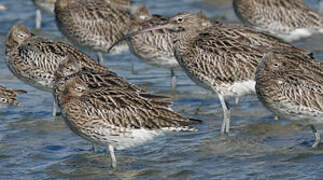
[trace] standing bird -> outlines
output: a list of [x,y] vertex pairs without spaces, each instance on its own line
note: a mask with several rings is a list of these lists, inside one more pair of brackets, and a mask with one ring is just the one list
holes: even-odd
[[315,141],[312,147],[317,147],[320,141],[320,135],[311,123],[323,123],[323,63],[318,61],[313,60],[303,56],[298,56],[292,51],[285,51],[281,52],[267,53],[257,68],[256,75],[256,92],[258,97],[265,107],[267,108],[279,117],[303,123],[309,124],[313,131],[315,137]]
[[323,17],[318,13],[314,11],[308,7],[300,0],[233,0],[233,5],[235,12],[240,20],[245,24],[249,26],[268,31],[281,38],[288,41],[296,40],[300,38],[309,36],[315,32],[323,33]]
[[[104,64],[102,53],[107,52],[107,49],[115,42],[122,37],[128,31],[131,15],[128,9],[130,6],[130,2],[126,0],[57,0],[55,7],[56,24],[63,35],[69,39],[73,44],[98,53],[99,64]],[[128,48],[125,42],[117,47],[116,51],[122,51]]]
[[114,152],[114,148],[119,149],[124,149],[136,146],[153,139],[155,137],[169,132],[186,131],[192,131],[197,130],[190,126],[200,121],[185,118],[172,111],[170,108],[171,103],[158,96],[147,94],[143,94],[131,91],[116,89],[112,86],[107,86],[95,88],[89,88],[87,84],[80,77],[83,71],[65,78],[65,84],[60,87],[65,87],[63,92],[58,99],[61,106],[63,116],[66,123],[74,133],[93,143],[107,147],[110,152],[112,168],[116,168],[117,162]]
[[[91,58],[71,46],[65,43],[61,42],[57,42],[37,36],[34,36],[23,24],[18,24],[13,26],[9,33],[6,43],[7,64],[12,73],[19,79],[28,84],[34,87],[48,92],[52,92],[54,83],[54,75],[60,63],[69,56],[76,57],[81,60]],[[56,114],[56,106],[54,100],[53,111],[53,116],[57,115]]]
[[21,106],[22,104],[17,101],[16,98],[17,95],[23,93],[27,93],[27,91],[16,89],[6,89],[5,87],[1,86],[0,87],[0,108],[5,107],[7,105],[12,105]]
[[[92,59],[78,59],[74,57],[70,56],[61,62],[55,74],[55,84],[53,94],[55,100],[59,107],[61,107],[60,103],[59,105],[61,94],[64,93],[65,83],[65,77],[75,74],[81,71],[83,72],[78,76],[89,88],[108,87],[112,86],[116,89],[131,91],[142,93],[147,93],[144,89],[137,86],[133,84],[129,83],[124,79],[115,73],[110,71],[106,68],[98,64]],[[97,152],[97,147],[95,143],[92,142],[93,152]]]
[[238,25],[228,24],[211,23],[204,15],[187,12],[182,12],[169,19],[168,23],[158,26],[145,29],[136,33],[144,33],[144,32],[166,28],[170,30],[180,32],[176,38],[174,46],[176,59],[189,77],[198,85],[217,93],[221,103],[224,114],[224,117],[221,129],[221,133],[228,133],[230,125],[230,110],[228,105],[225,100],[225,97],[238,97],[251,94],[255,94],[255,82],[254,78],[256,68],[265,53],[272,48],[287,48],[295,49],[295,52],[309,56],[307,51],[295,48],[291,45],[280,40],[264,32],[255,30],[250,28]]
[[42,20],[41,10],[51,15],[54,15],[54,11],[55,5],[56,0],[32,0],[37,9],[36,10],[36,28],[41,28],[41,24]]
[[[163,29],[158,31],[153,31],[132,36],[127,39],[128,46],[132,53],[149,64],[155,66],[159,67],[168,68],[171,70],[172,83],[171,84],[172,89],[176,89],[176,78],[174,70],[180,68],[180,67],[174,55],[173,49],[173,45],[174,37],[176,37],[177,32],[171,31],[167,29]],[[160,24],[166,23],[168,20],[168,18],[156,15],[151,15],[148,8],[145,6],[143,6],[138,8],[134,15],[134,19],[131,24],[129,29],[133,32],[138,31],[142,29]]]

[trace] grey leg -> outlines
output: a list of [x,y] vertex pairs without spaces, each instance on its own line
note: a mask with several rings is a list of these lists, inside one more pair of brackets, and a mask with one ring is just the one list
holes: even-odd
[[235,97],[235,103],[236,105],[239,104],[239,97]]
[[114,147],[111,145],[109,145],[109,148],[111,160],[111,165],[114,170],[117,166],[117,162],[114,152]]
[[55,99],[54,98],[53,107],[52,115],[55,119],[56,115],[57,107]]
[[92,144],[92,150],[95,154],[96,153],[98,152],[97,147],[97,145],[93,143]]
[[312,146],[312,148],[314,148],[318,147],[319,144],[321,140],[320,135],[317,131],[315,127],[313,126],[315,125],[310,125],[310,129],[311,128],[313,133],[314,133],[315,140]]
[[136,74],[134,62],[135,61],[131,60],[131,70],[132,74]]
[[277,117],[276,115],[274,118],[275,121],[278,121],[279,119],[278,115]]
[[39,29],[41,28],[41,20],[42,22],[41,12],[38,8],[36,11],[36,28]]
[[174,69],[171,68],[171,75],[172,81],[171,86],[172,90],[175,90],[176,88],[176,76],[174,72]]
[[98,62],[100,65],[104,65],[104,60],[102,52],[98,52],[97,54],[98,58]]
[[221,128],[221,132],[222,134],[227,133],[229,133],[230,125],[230,115],[231,113],[229,108],[226,103],[224,98],[223,95],[222,95],[218,93],[218,96],[222,106],[223,112],[224,113],[223,120]]

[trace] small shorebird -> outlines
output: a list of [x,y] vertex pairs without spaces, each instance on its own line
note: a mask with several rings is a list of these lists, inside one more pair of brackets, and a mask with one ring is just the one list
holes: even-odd
[[[168,68],[171,70],[172,83],[171,84],[172,89],[176,89],[176,78],[174,70],[180,68],[180,67],[174,55],[173,49],[173,45],[174,37],[176,37],[177,32],[173,32],[167,29],[161,29],[163,30],[149,32],[135,35],[127,39],[128,46],[132,53],[149,64],[155,66],[159,67]],[[168,18],[156,15],[151,15],[148,8],[146,6],[142,6],[137,9],[133,16],[133,20],[131,24],[129,29],[133,32],[138,31],[142,29],[160,24],[166,23],[168,20]]]
[[[89,50],[97,52],[98,54],[99,63],[103,65],[103,55],[112,44],[123,36],[128,31],[131,15],[128,8],[132,8],[130,2],[126,0],[57,0],[55,7],[56,24],[64,36],[74,44]],[[128,48],[125,42],[114,49],[118,53]]]
[[170,107],[171,103],[160,97],[149,94],[143,94],[131,91],[116,89],[112,86],[107,86],[96,88],[89,88],[87,84],[81,78],[83,71],[65,78],[65,84],[60,87],[65,87],[63,92],[58,99],[61,106],[63,116],[67,124],[73,132],[91,142],[108,148],[110,152],[112,168],[116,168],[117,162],[114,152],[114,148],[119,149],[124,149],[136,146],[153,139],[155,137],[169,132],[186,131],[192,131],[197,130],[190,126],[200,121],[187,119],[172,111]]
[[235,12],[239,18],[244,24],[260,29],[268,31],[281,38],[287,41],[297,40],[302,37],[306,37],[316,32],[323,33],[323,17],[318,13],[314,11],[308,7],[300,0],[233,0],[233,5]]
[[174,42],[175,57],[188,76],[198,85],[217,93],[223,109],[224,114],[224,118],[221,129],[221,133],[228,133],[230,125],[230,110],[228,105],[225,100],[225,97],[238,97],[250,94],[255,94],[255,81],[254,79],[256,67],[261,60],[264,54],[272,48],[290,48],[305,56],[309,56],[307,51],[295,48],[291,45],[280,40],[264,32],[238,25],[229,24],[211,23],[202,13],[196,14],[188,12],[182,12],[169,19],[168,23],[161,25],[149,28],[127,35],[126,37],[139,33],[166,28],[170,30],[179,32]]
[[42,17],[41,14],[41,10],[51,15],[54,15],[54,11],[55,5],[56,0],[32,0],[32,1],[36,7],[36,28],[41,28]]
[[[61,42],[57,42],[37,36],[34,36],[23,24],[18,24],[13,26],[9,33],[6,43],[7,64],[12,73],[19,79],[28,84],[34,87],[48,92],[52,92],[53,88],[54,80],[54,74],[58,67],[60,62],[64,60],[68,55],[76,57],[81,60],[91,58],[71,46],[65,43]],[[57,115],[56,114],[56,106],[54,100],[53,112],[53,116]]]
[[21,106],[22,104],[17,101],[16,98],[17,95],[23,93],[27,93],[27,91],[16,89],[7,89],[4,87],[0,85],[0,108],[2,108],[6,106],[7,105],[12,105]]
[[292,51],[284,51],[280,52],[275,52],[266,54],[257,68],[256,75],[256,93],[261,102],[271,111],[279,117],[307,124],[309,124],[313,131],[315,137],[315,141],[312,147],[317,147],[320,141],[320,135],[311,123],[323,123],[323,63],[303,56],[298,56]]

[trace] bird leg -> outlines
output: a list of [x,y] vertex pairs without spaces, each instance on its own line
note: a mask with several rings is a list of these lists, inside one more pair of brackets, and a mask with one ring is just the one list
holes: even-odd
[[312,148],[314,148],[318,147],[319,144],[321,140],[320,135],[317,131],[315,127],[313,126],[315,125],[310,124],[312,125],[309,125],[312,130],[312,131],[314,134],[315,140],[312,146]]
[[98,52],[97,55],[98,59],[98,63],[101,65],[104,65],[104,60],[102,52]]
[[175,90],[176,88],[176,76],[173,68],[171,68],[171,75],[172,81],[171,86],[172,90]]
[[137,72],[135,70],[135,66],[133,60],[131,60],[131,70],[132,74],[136,74]]
[[42,10],[38,9],[36,11],[36,28],[39,29],[41,28],[41,23],[42,19],[41,15],[41,11]]
[[95,154],[96,153],[98,152],[97,147],[97,145],[93,143],[92,144],[92,150]]
[[229,133],[230,125],[230,116],[231,114],[230,109],[226,102],[224,98],[224,96],[219,93],[218,92],[218,96],[222,106],[223,112],[224,113],[223,120],[221,128],[221,132],[222,134],[227,133]]
[[114,170],[117,166],[117,162],[114,152],[114,147],[113,146],[109,144],[109,148],[111,160],[111,165]]
[[235,97],[235,104],[238,105],[239,103],[239,97]]
[[54,98],[53,106],[53,110],[52,115],[55,119],[56,116],[56,112],[57,110],[56,106],[57,107],[55,99]]

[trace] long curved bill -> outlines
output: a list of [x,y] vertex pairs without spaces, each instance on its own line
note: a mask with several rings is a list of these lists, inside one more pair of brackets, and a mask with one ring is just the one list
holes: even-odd
[[135,35],[147,32],[154,31],[152,30],[166,29],[168,26],[168,24],[162,24],[164,25],[159,25],[143,29],[139,31],[134,32],[127,34],[123,37],[117,41],[108,48],[107,53],[111,53],[110,52],[113,48],[114,47],[121,42],[130,38]]

